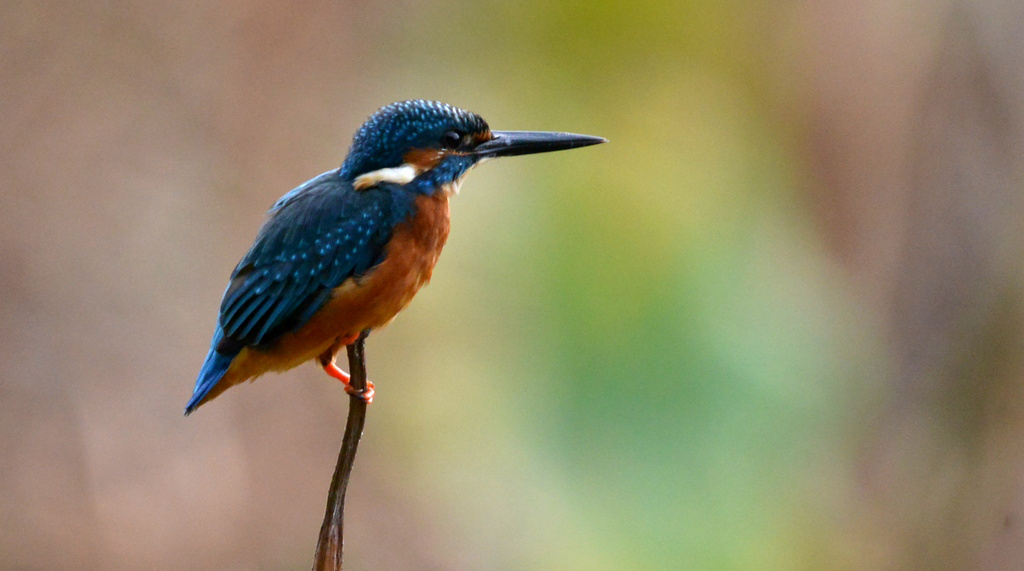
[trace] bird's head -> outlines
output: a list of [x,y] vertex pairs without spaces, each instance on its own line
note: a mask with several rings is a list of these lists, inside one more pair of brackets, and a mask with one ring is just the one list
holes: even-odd
[[348,155],[341,169],[341,175],[352,182],[358,190],[384,182],[402,185],[415,192],[431,194],[439,189],[457,190],[462,177],[475,165],[490,158],[547,152],[581,147],[605,142],[604,138],[566,133],[519,131],[491,131],[488,125],[480,116],[444,103],[424,100],[410,100],[385,106],[372,115],[357,132]]

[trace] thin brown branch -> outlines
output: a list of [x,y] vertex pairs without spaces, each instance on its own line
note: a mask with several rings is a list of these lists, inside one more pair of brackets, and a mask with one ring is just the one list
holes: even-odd
[[[325,514],[314,556],[313,571],[338,571],[342,570],[343,542],[344,503],[349,479],[365,421],[367,403],[354,394],[350,399],[348,417],[339,456],[330,487]],[[347,346],[352,388],[358,393],[366,388],[366,373],[364,347],[368,332],[364,331],[356,341]]]

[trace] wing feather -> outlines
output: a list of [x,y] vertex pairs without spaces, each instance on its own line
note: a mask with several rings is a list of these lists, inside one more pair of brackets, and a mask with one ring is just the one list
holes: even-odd
[[334,171],[313,179],[287,194],[274,205],[253,246],[233,272],[221,304],[220,323],[227,338],[242,345],[259,346],[271,344],[281,336],[302,326],[329,299],[331,291],[349,278],[361,276],[383,260],[393,227],[412,212],[413,200],[405,191],[385,185],[357,192]]

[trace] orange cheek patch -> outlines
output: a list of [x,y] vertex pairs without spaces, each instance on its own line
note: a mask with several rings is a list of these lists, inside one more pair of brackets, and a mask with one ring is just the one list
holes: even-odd
[[422,173],[435,167],[443,159],[444,155],[442,151],[434,149],[418,149],[407,152],[404,156],[403,159],[406,164],[414,165],[417,171]]
[[474,146],[484,142],[491,141],[494,137],[490,130],[486,130],[488,131],[473,134]]

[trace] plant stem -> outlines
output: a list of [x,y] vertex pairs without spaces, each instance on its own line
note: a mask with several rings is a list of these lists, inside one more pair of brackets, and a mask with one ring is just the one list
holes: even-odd
[[[326,511],[319,535],[314,558],[313,571],[338,571],[342,570],[344,507],[345,496],[359,441],[363,431],[367,407],[367,403],[353,394],[350,399],[348,417],[337,464],[333,476],[327,502]],[[355,342],[347,346],[351,387],[358,392],[366,389],[366,372],[364,348],[368,331],[364,331]]]

